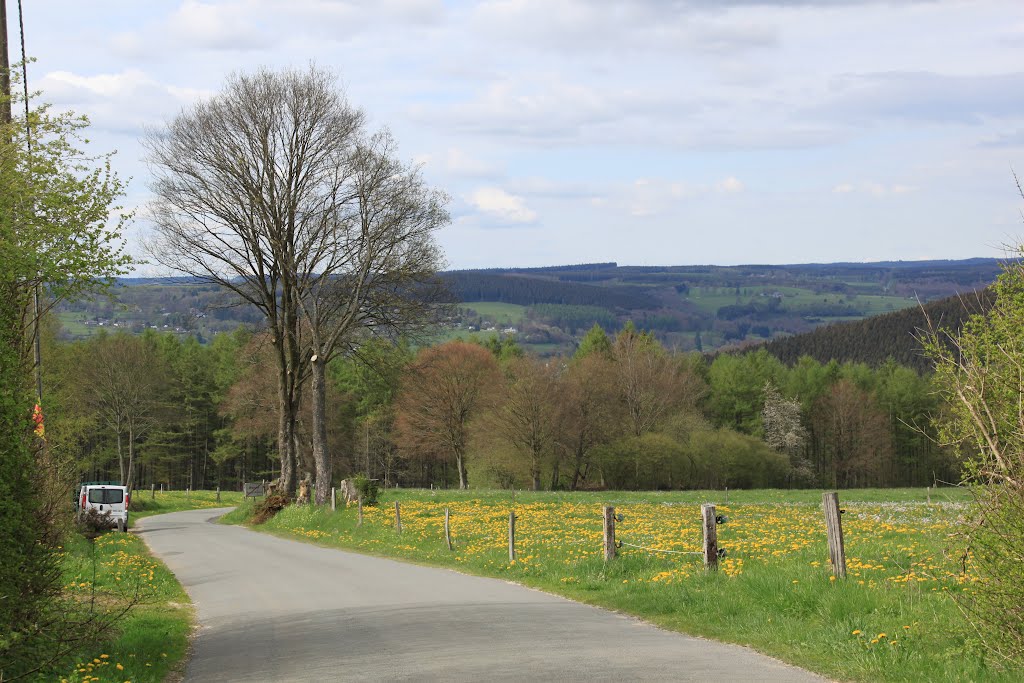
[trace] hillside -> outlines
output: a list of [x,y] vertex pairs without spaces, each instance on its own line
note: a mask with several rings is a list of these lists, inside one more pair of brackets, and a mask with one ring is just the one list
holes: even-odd
[[918,331],[927,328],[929,320],[936,328],[958,330],[970,314],[986,310],[993,303],[993,295],[989,288],[968,295],[951,297],[892,313],[875,316],[859,321],[838,323],[822,327],[808,333],[774,340],[764,345],[767,350],[784,362],[791,365],[802,356],[809,356],[823,363],[831,360],[861,362],[876,366],[891,358],[898,363],[923,371],[930,369],[931,363],[923,354],[917,335]]
[[[959,261],[940,261],[727,266],[621,266],[613,262],[562,266],[453,271],[443,274],[455,305],[437,339],[484,334],[512,333],[535,354],[570,352],[581,335],[595,323],[612,330],[631,320],[639,327],[651,331],[670,348],[702,351],[792,337],[829,324],[853,321],[917,306],[919,300],[926,302],[987,287],[1000,271],[996,259],[970,259]],[[242,324],[258,326],[262,318],[253,307],[240,304],[215,287],[189,278],[122,279],[107,298],[65,303],[57,310],[67,338],[83,337],[110,328],[131,330],[156,329],[207,339]]]

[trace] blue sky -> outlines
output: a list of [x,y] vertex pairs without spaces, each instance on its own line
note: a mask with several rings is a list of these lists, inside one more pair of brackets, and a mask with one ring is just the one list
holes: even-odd
[[[30,84],[56,106],[90,115],[95,151],[118,150],[115,166],[131,179],[128,206],[145,206],[148,177],[138,140],[144,127],[158,125],[198,98],[214,94],[230,72],[261,66],[301,66],[311,61],[334,70],[351,103],[364,109],[373,125],[391,128],[406,159],[423,165],[427,180],[450,195],[453,222],[438,235],[450,267],[528,266],[615,260],[622,264],[779,263],[1000,256],[1024,231],[1011,168],[1024,172],[1024,4],[1017,0],[860,1],[856,0],[493,0],[480,3],[402,0],[368,2],[233,0],[223,2],[111,0],[92,2],[54,0],[25,7]],[[146,225],[141,218],[129,234],[133,250]],[[16,5],[9,3],[12,36],[16,36]]]

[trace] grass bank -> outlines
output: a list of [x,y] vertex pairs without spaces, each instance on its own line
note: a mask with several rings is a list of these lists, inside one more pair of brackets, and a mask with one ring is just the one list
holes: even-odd
[[[364,507],[364,523],[358,526],[355,509],[288,508],[260,528],[266,531],[316,543],[507,579],[589,603],[634,614],[667,628],[748,646],[833,678],[854,681],[1020,681],[1024,672],[998,671],[987,662],[950,595],[970,589],[974,579],[959,566],[955,533],[968,494],[957,490],[898,489],[841,492],[849,571],[846,581],[831,576],[818,491],[529,493],[432,491],[386,491],[378,507]],[[714,501],[729,520],[719,528],[719,544],[728,550],[718,573],[705,573],[696,553],[700,547],[700,502]],[[617,559],[606,565],[601,557],[601,507],[612,503],[623,516],[617,530],[623,546]],[[508,512],[517,514],[517,560],[509,561],[507,547]],[[450,509],[454,550],[447,550],[443,534],[444,508]],[[246,503],[222,521],[244,523],[253,507]],[[403,532],[394,529],[394,501],[401,503]]]
[[[62,549],[63,571],[69,608],[79,622],[91,619],[110,622],[112,626],[97,639],[81,642],[58,664],[37,677],[37,681],[64,681],[74,683],[108,681],[142,683],[157,683],[182,670],[194,619],[189,598],[174,576],[162,562],[152,556],[139,536],[110,531],[91,540],[77,533],[71,534]],[[131,521],[152,515],[184,510],[235,505],[243,499],[239,492],[222,492],[219,503],[215,491],[175,492],[157,492],[154,499],[148,491],[137,491],[132,500]]]

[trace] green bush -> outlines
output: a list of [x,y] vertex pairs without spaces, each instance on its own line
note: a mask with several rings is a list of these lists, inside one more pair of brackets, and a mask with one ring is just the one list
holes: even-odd
[[379,496],[380,488],[376,480],[367,478],[365,475],[359,474],[354,477],[353,482],[360,494],[364,505],[371,506],[377,505]]

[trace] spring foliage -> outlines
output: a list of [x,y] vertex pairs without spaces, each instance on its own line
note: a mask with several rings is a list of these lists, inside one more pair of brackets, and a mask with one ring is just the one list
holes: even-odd
[[1024,554],[1024,357],[1024,265],[1010,261],[994,287],[995,302],[987,312],[971,316],[959,334],[951,335],[931,330],[925,339],[929,353],[937,360],[936,383],[949,406],[938,432],[945,442],[958,446],[964,454],[966,481],[978,485],[974,524],[968,531],[969,551],[964,557],[965,566],[972,564],[980,578],[976,591],[963,595],[960,602],[992,649],[1008,659],[1024,663],[1024,577],[1019,560]]

